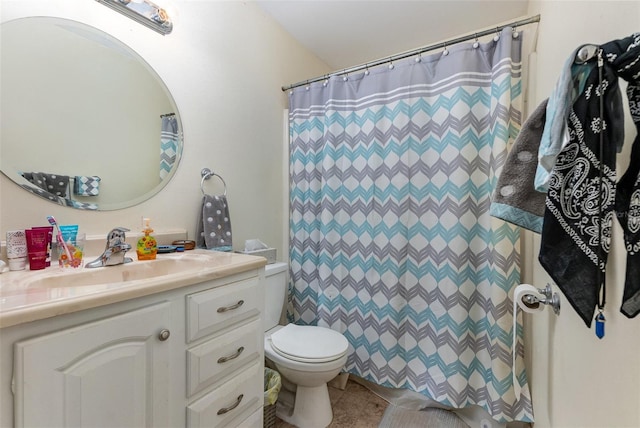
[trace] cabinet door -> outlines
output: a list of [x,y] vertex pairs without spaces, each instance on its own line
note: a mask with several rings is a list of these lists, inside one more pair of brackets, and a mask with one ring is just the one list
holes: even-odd
[[125,428],[158,427],[167,425],[169,420],[169,366],[171,338],[160,337],[161,331],[169,326],[169,303],[164,302],[123,314],[20,342],[15,345],[15,427],[114,427]]

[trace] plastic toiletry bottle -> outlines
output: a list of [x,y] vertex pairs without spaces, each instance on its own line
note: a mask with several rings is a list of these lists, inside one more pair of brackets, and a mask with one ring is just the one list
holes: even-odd
[[29,266],[30,270],[38,270],[45,269],[48,256],[47,252],[48,250],[49,230],[45,228],[33,228],[31,229],[26,229],[25,232],[26,237]]
[[6,250],[9,268],[11,271],[19,270],[23,270],[26,268],[27,258],[27,248],[26,235],[24,230],[6,231]]
[[152,260],[156,259],[157,249],[157,241],[151,234],[153,230],[150,226],[150,218],[143,218],[143,228],[142,232],[145,234],[138,241],[136,251],[138,260]]

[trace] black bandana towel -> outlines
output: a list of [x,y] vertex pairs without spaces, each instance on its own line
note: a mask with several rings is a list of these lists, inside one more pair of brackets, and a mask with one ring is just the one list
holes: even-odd
[[611,58],[618,67],[617,71],[620,77],[628,81],[627,94],[631,115],[637,130],[637,134],[632,147],[630,163],[627,170],[618,183],[615,205],[619,222],[622,226],[627,254],[626,273],[625,283],[621,313],[630,318],[634,317],[640,313],[640,32],[631,37],[632,42],[619,56]]
[[[554,168],[547,197],[539,260],[587,326],[591,326],[601,287],[611,240],[611,226],[615,213],[623,226],[628,254],[626,283],[622,311],[628,316],[633,316],[640,312],[640,258],[634,248],[640,249],[640,184],[638,160],[634,161],[616,189],[616,148],[622,144],[624,126],[618,84],[619,75],[630,82],[630,87],[635,88],[640,77],[640,33],[626,38],[610,42],[602,46],[604,61],[601,84],[596,60],[592,60],[592,68],[583,91],[573,105],[568,118],[570,141],[561,153]],[[631,89],[628,99],[636,121],[640,98],[636,89]],[[640,156],[636,147],[637,137],[633,152],[636,158]],[[600,137],[603,142],[602,159],[600,155]],[[600,99],[604,107],[601,118]]]

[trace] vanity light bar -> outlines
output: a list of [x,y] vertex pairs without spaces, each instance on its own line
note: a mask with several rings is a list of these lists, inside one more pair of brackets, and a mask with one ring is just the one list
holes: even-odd
[[95,0],[113,9],[143,25],[163,35],[171,33],[173,26],[171,20],[166,11],[154,3],[148,0]]

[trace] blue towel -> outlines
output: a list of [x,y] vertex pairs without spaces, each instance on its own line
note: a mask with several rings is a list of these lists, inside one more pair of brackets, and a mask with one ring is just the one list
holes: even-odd
[[535,177],[535,186],[536,190],[547,193],[549,187],[548,183],[557,158],[562,149],[569,141],[567,122],[570,109],[578,94],[582,93],[587,73],[590,69],[590,65],[579,65],[574,62],[577,54],[583,46],[579,46],[566,60],[560,76],[547,103],[546,120],[539,147],[537,171]]

